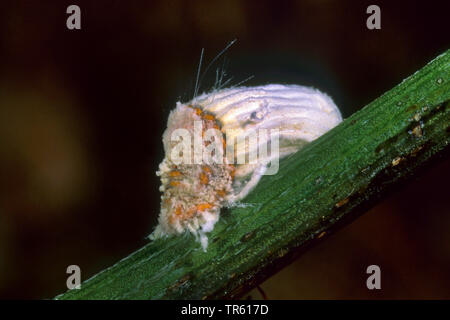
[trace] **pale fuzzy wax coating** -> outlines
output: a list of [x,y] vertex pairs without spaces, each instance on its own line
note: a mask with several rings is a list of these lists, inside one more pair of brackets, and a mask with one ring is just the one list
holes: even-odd
[[[315,89],[296,85],[283,85],[273,84],[257,87],[241,87],[219,90],[201,95],[186,104],[178,102],[176,108],[170,113],[167,128],[163,135],[165,157],[156,174],[161,177],[162,184],[159,191],[163,192],[158,226],[150,236],[151,239],[180,234],[190,230],[199,240],[206,251],[208,238],[204,234],[211,231],[218,220],[221,207],[231,206],[243,198],[253,189],[267,169],[268,162],[273,160],[273,154],[259,160],[256,164],[238,164],[224,154],[218,156],[224,160],[220,163],[175,164],[171,157],[173,149],[179,142],[171,140],[173,131],[181,128],[187,130],[193,137],[195,133],[194,122],[201,123],[202,137],[208,129],[216,129],[217,134],[213,134],[210,141],[222,141],[224,150],[235,147],[226,144],[241,135],[248,135],[261,129],[272,130],[277,128],[279,144],[277,157],[282,157],[297,151],[307,143],[314,140],[341,122],[342,118],[338,109],[329,96]],[[267,135],[267,139],[257,139],[258,143],[243,150],[247,155],[253,149],[259,149],[263,143],[270,143],[271,136]],[[210,142],[206,140],[201,143],[206,147]],[[192,155],[196,152],[192,145]]]

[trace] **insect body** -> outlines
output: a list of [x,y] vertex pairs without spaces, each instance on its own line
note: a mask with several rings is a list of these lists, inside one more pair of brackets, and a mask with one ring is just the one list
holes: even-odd
[[224,206],[231,206],[246,196],[256,185],[264,174],[276,174],[278,159],[297,151],[307,143],[317,138],[341,122],[341,114],[331,98],[315,89],[296,85],[271,84],[257,87],[239,87],[220,90],[198,96],[186,104],[178,102],[176,108],[170,113],[166,130],[163,135],[165,155],[157,173],[161,178],[162,203],[159,224],[149,238],[153,239],[190,231],[199,239],[205,251],[207,246],[207,237],[205,233],[210,232],[219,218],[220,209]]

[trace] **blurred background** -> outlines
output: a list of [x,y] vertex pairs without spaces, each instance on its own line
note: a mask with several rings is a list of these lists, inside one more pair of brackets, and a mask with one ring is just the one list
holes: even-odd
[[[394,86],[449,47],[448,11],[444,1],[345,1],[339,0],[271,1],[74,1],[48,1],[2,0],[0,6],[0,299],[39,299],[52,297],[66,290],[66,266],[74,264],[81,266],[83,281],[144,245],[156,222],[160,204],[159,181],[154,174],[163,155],[161,138],[169,112],[179,100],[186,101],[191,98],[201,48],[205,48],[206,64],[233,39],[239,39],[205,76],[199,92],[211,90],[217,68],[224,66],[231,85],[253,76],[246,84],[293,83],[317,87],[331,95],[345,118]],[[270,299],[371,299],[450,298],[450,213],[448,195],[450,160],[444,159],[354,222],[310,250],[294,263],[261,285]],[[382,290],[370,291],[365,287],[367,265],[378,264],[382,271]],[[375,3],[381,7],[381,30],[368,30],[366,8]],[[81,7],[81,30],[68,30],[66,9],[72,3]],[[260,292],[254,290],[246,297],[261,298]]]

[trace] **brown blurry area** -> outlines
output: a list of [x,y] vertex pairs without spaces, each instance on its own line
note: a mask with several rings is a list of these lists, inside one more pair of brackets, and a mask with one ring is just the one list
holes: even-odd
[[[161,137],[169,113],[178,99],[187,100],[192,96],[194,78],[201,48],[205,47],[208,62],[233,38],[239,40],[226,54],[225,67],[233,85],[253,74],[248,86],[276,82],[312,85],[330,93],[346,118],[448,48],[448,20],[444,4],[415,1],[378,1],[382,14],[382,30],[370,31],[365,27],[367,1],[314,0],[291,2],[271,1],[114,1],[3,1],[0,5],[0,298],[50,298],[66,290],[66,266],[78,264],[84,280],[145,244],[159,211],[159,182],[154,173],[163,155]],[[447,158],[393,194],[369,212],[307,252],[294,263],[261,285],[270,299],[331,298],[450,298],[450,221],[448,195],[450,164]],[[367,291],[365,268],[372,263],[380,265],[382,272],[382,291]],[[67,6],[75,3],[82,9],[82,30],[72,32],[65,27]],[[205,76],[200,91],[211,89],[217,68],[223,64],[220,59]],[[250,297],[260,298],[258,291],[251,291]]]

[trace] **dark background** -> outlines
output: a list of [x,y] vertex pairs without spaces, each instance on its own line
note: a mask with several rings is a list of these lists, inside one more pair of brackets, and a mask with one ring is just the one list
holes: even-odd
[[[83,281],[146,243],[145,237],[153,230],[159,210],[159,181],[154,173],[163,156],[161,137],[169,112],[178,100],[191,98],[201,48],[205,48],[205,62],[209,61],[235,37],[239,40],[227,51],[225,65],[232,84],[254,75],[246,84],[293,83],[314,86],[330,94],[346,118],[404,79],[449,47],[448,8],[443,1],[372,1],[312,0],[291,2],[239,1],[18,1],[1,1],[0,8],[0,298],[50,298],[66,290],[66,266],[73,264],[81,266]],[[450,298],[450,219],[448,183],[450,179],[450,163],[448,159],[439,163],[357,220],[305,254],[296,262],[261,285],[270,298],[400,298]],[[382,272],[382,290],[375,292],[365,288],[366,266],[378,264]],[[366,7],[374,3],[381,7],[382,30],[369,31],[366,27]],[[82,30],[66,29],[66,9],[71,3],[81,6]],[[205,77],[200,92],[212,88],[216,68],[223,64],[222,58]],[[256,290],[249,294],[254,298],[262,297]]]

